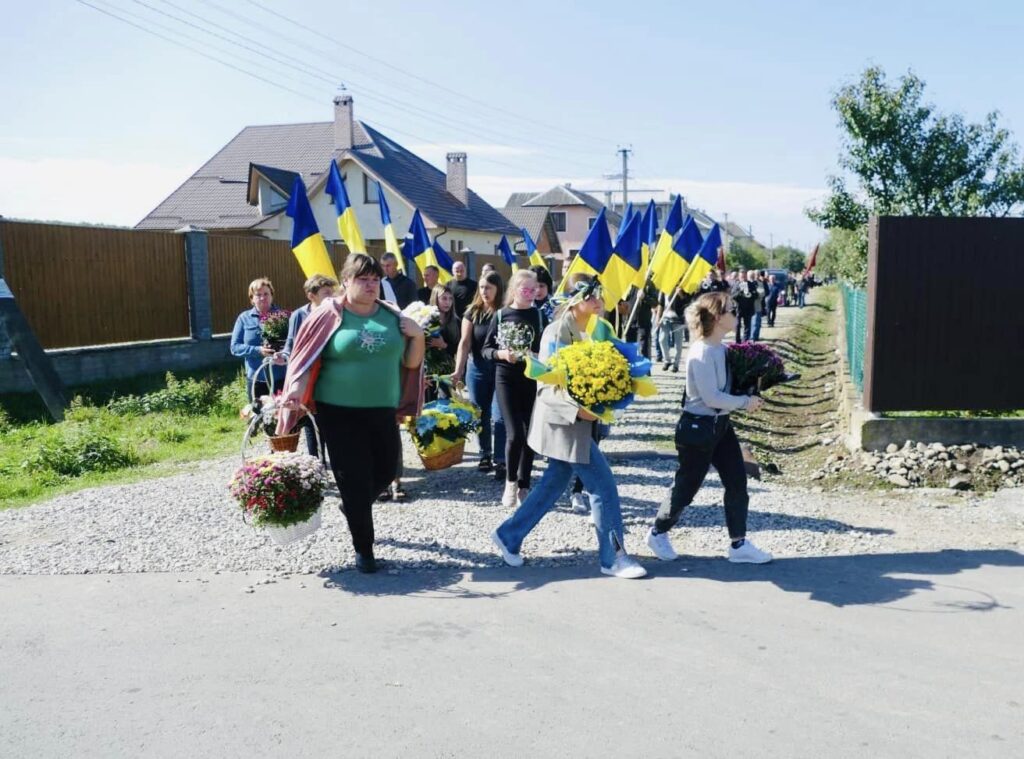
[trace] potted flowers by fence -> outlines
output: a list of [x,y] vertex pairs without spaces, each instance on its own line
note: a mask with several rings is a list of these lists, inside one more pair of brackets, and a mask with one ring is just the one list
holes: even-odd
[[443,399],[427,403],[418,417],[409,423],[410,434],[425,468],[429,470],[440,470],[462,462],[466,438],[480,430],[480,409],[470,402],[462,399]]
[[284,348],[288,333],[290,311],[283,309],[277,309],[261,314],[259,318],[259,325],[261,337],[264,345],[278,351]]
[[636,345],[614,340],[586,340],[561,346],[545,364],[528,356],[526,372],[527,376],[540,382],[562,387],[575,402],[605,423],[614,422],[614,411],[623,409],[633,401],[636,395],[645,396],[655,395],[657,390],[650,377],[651,361],[640,356]]
[[249,459],[237,470],[229,485],[230,492],[241,508],[245,519],[256,527],[265,528],[276,544],[284,545],[305,537],[319,528],[321,522],[320,509],[329,479],[321,461],[309,455],[294,453],[278,453]]

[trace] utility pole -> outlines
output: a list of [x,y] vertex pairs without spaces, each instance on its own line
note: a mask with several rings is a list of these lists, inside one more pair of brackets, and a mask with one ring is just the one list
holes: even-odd
[[628,156],[633,152],[630,146],[624,148],[620,148],[616,151],[622,156],[622,177],[623,208],[624,212],[628,204]]
[[774,250],[773,233],[770,233],[769,261],[769,268],[774,268]]
[[724,252],[726,256],[725,260],[728,262],[729,246],[728,217],[728,213],[723,213],[722,243]]

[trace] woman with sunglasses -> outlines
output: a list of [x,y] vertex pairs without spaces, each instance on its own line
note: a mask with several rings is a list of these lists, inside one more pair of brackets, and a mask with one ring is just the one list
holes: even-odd
[[[515,512],[492,533],[491,538],[508,566],[520,567],[523,562],[519,552],[524,539],[552,508],[565,489],[573,473],[581,477],[589,495],[597,537],[600,566],[603,574],[626,579],[636,579],[646,575],[646,570],[627,554],[624,547],[624,532],[619,498],[614,476],[594,437],[595,415],[581,408],[560,388],[542,384],[537,391],[537,399],[529,435],[529,447],[548,459],[548,465],[538,486],[528,494]],[[556,314],[554,322],[545,329],[541,342],[540,358],[547,361],[560,346],[589,339],[585,330],[590,318],[603,312],[605,304],[595,281],[579,283],[564,307]]]
[[744,463],[738,439],[729,417],[729,411],[741,409],[752,412],[762,408],[763,399],[758,396],[729,394],[730,380],[723,337],[737,328],[737,307],[729,294],[719,292],[701,295],[684,311],[693,340],[686,359],[686,386],[683,398],[683,411],[676,428],[676,445],[679,463],[670,497],[663,502],[645,542],[660,560],[670,561],[679,558],[668,539],[668,532],[678,521],[684,508],[690,504],[701,486],[711,465],[715,467],[723,484],[725,515],[730,541],[727,557],[730,562],[762,564],[772,561],[772,555],[761,550],[746,538],[749,497]]
[[505,306],[499,309],[491,323],[481,353],[484,358],[495,363],[495,389],[506,430],[506,481],[501,504],[511,509],[524,500],[529,490],[534,453],[527,444],[527,436],[536,395],[536,382],[525,375],[524,355],[520,355],[501,344],[502,323],[507,324],[525,334],[529,338],[530,350],[535,355],[539,349],[543,326],[541,312],[533,305],[537,288],[537,275],[531,271],[522,268],[512,275],[505,298]]

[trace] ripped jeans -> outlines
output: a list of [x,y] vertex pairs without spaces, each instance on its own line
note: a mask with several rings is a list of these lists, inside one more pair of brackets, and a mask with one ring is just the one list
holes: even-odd
[[574,471],[580,477],[589,495],[597,537],[600,565],[605,568],[611,567],[619,550],[624,551],[623,525],[619,498],[615,478],[596,441],[591,441],[590,464],[574,463],[548,458],[547,467],[539,483],[534,486],[516,512],[497,528],[498,535],[511,553],[518,553],[525,538],[552,508],[565,489]]

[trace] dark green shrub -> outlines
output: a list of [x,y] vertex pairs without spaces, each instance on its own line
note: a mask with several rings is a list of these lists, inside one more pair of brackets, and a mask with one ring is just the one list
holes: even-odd
[[170,411],[191,415],[203,415],[214,407],[219,397],[219,390],[209,379],[198,380],[190,379],[180,381],[169,371],[166,376],[167,388],[140,396],[129,395],[112,399],[106,406],[112,413],[129,416],[138,416],[151,413]]
[[42,443],[37,452],[24,464],[30,469],[47,471],[67,477],[77,477],[89,472],[105,472],[134,466],[139,463],[139,458],[132,448],[96,431],[90,430],[80,430],[71,432],[58,439]]

